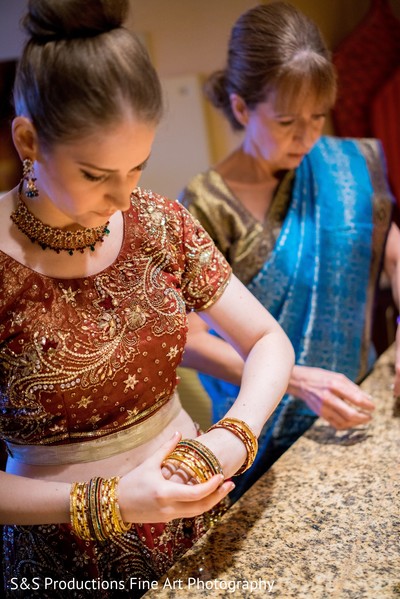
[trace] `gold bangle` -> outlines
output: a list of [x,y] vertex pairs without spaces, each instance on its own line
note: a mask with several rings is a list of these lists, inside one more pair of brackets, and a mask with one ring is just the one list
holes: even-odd
[[205,445],[196,439],[183,439],[178,445],[178,446],[190,448],[190,451],[200,458],[200,460],[204,462],[207,468],[214,474],[223,474],[223,470],[219,461],[213,452]]
[[[172,453],[167,456],[166,460],[164,460],[163,465],[169,460],[175,460],[181,463],[185,466],[192,471],[191,476],[195,479],[197,483],[205,482],[211,477],[209,473],[203,469],[201,465],[193,459],[193,456],[183,452],[174,450]],[[182,469],[186,472],[185,468]]]
[[132,524],[124,522],[121,515],[117,495],[117,489],[119,481],[119,477],[114,477],[109,479],[105,479],[98,477],[94,477],[87,483],[77,482],[72,484],[70,495],[70,516],[71,526],[75,534],[80,538],[86,540],[106,541],[108,537],[117,536],[125,533],[131,528]]
[[118,497],[117,492],[120,477],[114,477],[110,480],[112,481],[111,490],[112,501],[111,504],[111,518],[113,525],[114,530],[114,534],[120,535],[125,533],[129,531],[132,527],[132,523],[128,523],[124,522],[122,518],[118,501]]
[[228,430],[238,437],[244,444],[246,449],[247,455],[246,459],[243,464],[235,474],[235,476],[241,474],[250,468],[254,461],[258,450],[258,441],[256,436],[247,424],[242,420],[234,418],[224,418],[210,427],[207,432],[218,428],[222,428]]
[[90,480],[88,484],[90,517],[91,527],[96,539],[100,541],[104,541],[108,538],[107,531],[104,529],[102,517],[102,513],[100,509],[100,499],[101,487],[103,479],[96,477]]
[[176,460],[185,465],[192,471],[197,482],[205,482],[216,474],[223,474],[222,468],[218,460],[212,451],[198,440],[194,439],[184,439],[178,443],[174,450],[167,457],[162,464],[165,465],[170,460]]
[[97,538],[90,532],[88,498],[87,487],[87,483],[78,482],[72,484],[70,495],[70,508],[71,526],[76,535],[80,538],[86,540],[94,540]]

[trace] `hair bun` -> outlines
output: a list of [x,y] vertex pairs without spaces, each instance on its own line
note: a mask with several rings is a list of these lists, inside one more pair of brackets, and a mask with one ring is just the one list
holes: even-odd
[[229,96],[228,92],[226,88],[227,84],[226,77],[226,70],[217,70],[210,75],[205,82],[204,87],[204,91],[206,96],[216,108],[222,108],[230,104]]
[[66,39],[80,37],[87,37],[99,34],[121,26],[126,18],[128,10],[128,0],[79,0],[28,0],[27,13],[22,22],[25,30],[35,41],[46,41]]

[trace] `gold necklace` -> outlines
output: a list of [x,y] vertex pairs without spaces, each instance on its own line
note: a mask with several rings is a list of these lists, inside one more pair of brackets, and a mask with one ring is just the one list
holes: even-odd
[[83,253],[86,248],[90,248],[91,252],[95,250],[95,245],[100,242],[103,242],[105,236],[109,235],[109,221],[104,225],[93,228],[87,228],[77,231],[65,231],[59,228],[54,228],[43,223],[29,211],[22,197],[20,185],[18,192],[19,201],[16,208],[12,213],[10,217],[19,230],[29,238],[34,243],[38,243],[43,250],[48,249],[52,250],[58,253],[65,251],[72,255],[76,251]]

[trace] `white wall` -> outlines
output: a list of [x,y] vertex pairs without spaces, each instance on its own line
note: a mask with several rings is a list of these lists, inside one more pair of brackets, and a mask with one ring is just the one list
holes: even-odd
[[194,75],[174,77],[161,78],[165,103],[165,114],[157,132],[148,164],[141,177],[139,185],[145,189],[150,189],[173,199],[177,197],[183,186],[183,182],[187,182],[200,171],[206,170],[211,162],[210,148],[204,111],[204,102],[199,78]]

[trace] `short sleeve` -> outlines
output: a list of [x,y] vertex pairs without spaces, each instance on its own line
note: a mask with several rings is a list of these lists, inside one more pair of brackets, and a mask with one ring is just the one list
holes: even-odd
[[222,254],[217,248],[209,235],[196,219],[182,206],[183,247],[184,259],[184,271],[182,275],[182,292],[186,305],[189,310],[201,311],[209,307],[219,299],[229,282],[231,275],[231,268]]

